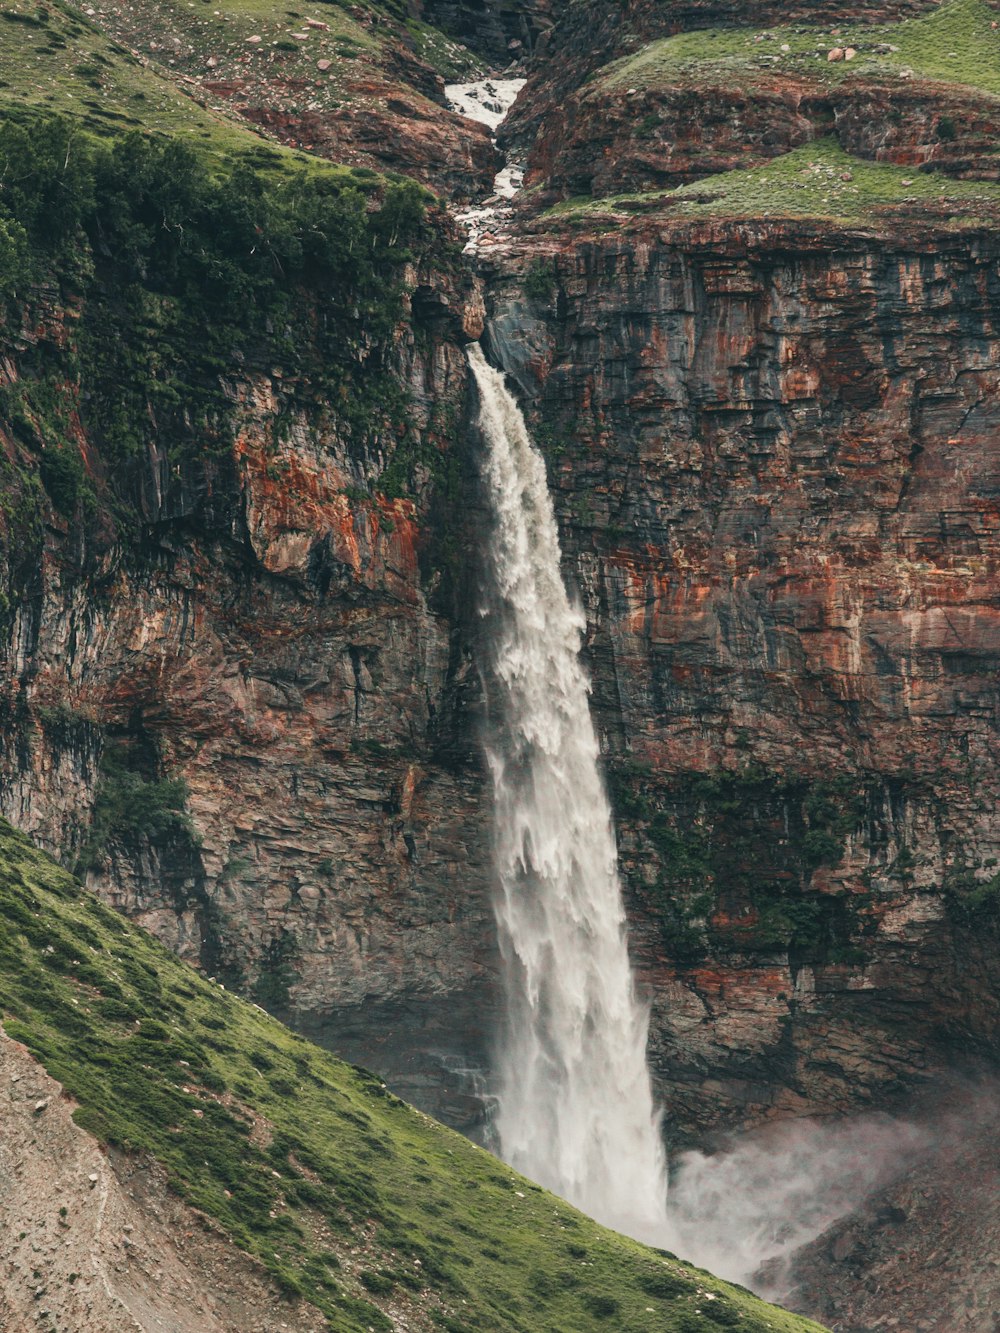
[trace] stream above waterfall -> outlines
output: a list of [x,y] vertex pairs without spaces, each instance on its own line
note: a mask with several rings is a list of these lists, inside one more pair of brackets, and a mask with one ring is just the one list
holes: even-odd
[[[474,256],[484,241],[495,236],[508,223],[512,213],[510,201],[523,185],[524,167],[517,162],[507,162],[495,176],[492,195],[482,203],[462,210],[455,215],[469,236],[463,252]],[[520,78],[487,78],[469,83],[446,85],[445,92],[450,106],[458,113],[487,125],[495,134],[527,80]]]

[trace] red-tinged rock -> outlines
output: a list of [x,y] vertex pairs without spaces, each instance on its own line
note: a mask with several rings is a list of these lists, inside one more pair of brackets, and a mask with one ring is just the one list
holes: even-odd
[[234,92],[240,114],[289,143],[307,137],[316,151],[336,161],[387,171],[402,172],[424,182],[447,197],[470,198],[487,194],[500,162],[487,127],[470,121],[419,96],[395,96],[390,85],[370,81],[350,86],[350,100],[331,112],[290,112],[246,100],[243,88]]
[[[928,217],[896,220],[884,236],[808,222],[636,219],[616,233],[558,232],[556,224],[498,248],[493,327],[502,331],[515,302],[524,389],[560,454],[549,460],[566,555],[586,605],[594,704],[621,809],[622,858],[629,886],[633,952],[653,1002],[652,1058],[676,1130],[764,1116],[776,1105],[844,1108],[945,1057],[954,1022],[987,1049],[1000,1032],[993,935],[970,930],[956,902],[961,883],[987,885],[1000,858],[1000,769],[989,737],[1000,651],[998,508],[1000,392],[992,366],[1000,341],[991,292],[999,256],[990,230],[951,236]],[[520,276],[538,261],[553,266],[557,296],[525,313]],[[891,359],[881,328],[891,319]]]

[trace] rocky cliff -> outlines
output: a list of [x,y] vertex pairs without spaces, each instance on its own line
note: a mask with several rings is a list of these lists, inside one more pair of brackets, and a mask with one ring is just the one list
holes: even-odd
[[[218,324],[225,336],[191,381],[144,361],[123,456],[116,396],[101,386],[136,369],[107,361],[120,321],[112,256],[100,227],[90,240],[95,283],[59,266],[21,302],[4,344],[7,596],[2,809],[190,960],[394,1078],[406,1093],[467,1128],[481,1115],[479,1072],[488,1064],[496,992],[486,813],[477,744],[476,456],[462,343],[480,332],[486,288],[490,351],[518,383],[550,465],[569,575],[588,611],[588,656],[628,884],[634,954],[653,1002],[653,1064],[675,1139],[771,1116],[885,1101],[963,1052],[995,1051],[998,833],[996,822],[998,208],[993,137],[1000,71],[992,9],[951,3],[832,8],[572,6],[543,44],[508,135],[531,169],[514,233],[463,268],[451,226],[434,207],[371,331],[347,301],[335,313],[293,283],[249,339],[211,307],[172,344],[177,364]],[[213,98],[301,143],[287,113],[380,124],[346,84],[356,58],[385,73],[398,38],[375,41],[370,11],[318,109],[303,108],[278,68],[329,35],[239,31],[240,53],[165,3],[144,43],[166,71],[179,59],[207,108],[190,127],[264,173],[303,165],[211,111]],[[155,71],[109,45],[76,92],[123,116],[164,95]],[[368,190],[365,216],[375,216],[387,183],[332,130],[323,147],[356,163],[337,189]],[[480,181],[493,162],[485,134],[447,122]],[[132,329],[163,328],[163,283],[128,312]],[[447,193],[473,193],[472,176],[429,171],[422,147],[412,169]],[[97,15],[138,52],[137,14],[110,4]],[[69,439],[84,470],[71,487],[49,443]],[[194,411],[221,382],[226,434]],[[409,87],[433,102],[436,85],[409,63]],[[239,89],[217,88],[224,58],[238,65]],[[443,50],[421,29],[419,60]]]
[[[992,588],[996,578],[997,252],[992,232],[912,228],[904,241],[827,223],[656,220],[627,221],[610,233],[546,230],[498,255],[491,337],[533,399],[562,519],[567,564],[587,607],[595,705],[604,733],[632,899],[634,946],[653,998],[654,1059],[676,1127],[859,1102],[919,1077],[936,1047],[995,1046],[995,676],[1000,630]],[[522,292],[542,261],[550,289],[526,301]]]

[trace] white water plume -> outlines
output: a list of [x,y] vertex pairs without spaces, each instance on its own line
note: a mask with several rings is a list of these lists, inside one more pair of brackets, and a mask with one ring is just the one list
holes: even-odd
[[534,446],[516,401],[476,344],[468,352],[480,399],[479,423],[486,447],[484,474],[493,520],[488,549],[492,585],[487,606],[491,729],[486,748],[495,796],[496,915],[507,984],[507,1028],[501,1051],[498,1129],[502,1155],[510,1164],[613,1228],[660,1243],[666,1228],[665,1161],[645,1056],[649,1014],[634,995],[610,809],[598,767],[599,750],[588,707],[589,686],[578,656],[585,622],[561,581],[558,533],[542,458]]
[[721,1277],[744,1284],[770,1299],[780,1299],[788,1266],[796,1250],[859,1207],[872,1193],[889,1183],[925,1155],[933,1137],[929,1127],[874,1113],[839,1121],[795,1119],[739,1136],[719,1153],[687,1152],[674,1161],[671,1171],[669,1225],[663,1245]]

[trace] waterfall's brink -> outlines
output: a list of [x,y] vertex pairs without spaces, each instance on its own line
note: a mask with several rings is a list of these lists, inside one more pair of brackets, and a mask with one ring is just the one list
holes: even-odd
[[584,617],[570,601],[561,578],[558,533],[543,460],[530,439],[523,416],[503,380],[475,344],[468,351],[480,398],[479,423],[485,443],[484,477],[493,522],[488,544],[490,586],[486,600],[490,729],[486,749],[495,795],[496,914],[507,985],[507,1025],[501,1048],[500,1106],[497,1123],[502,1155],[511,1165],[612,1227],[661,1244],[666,1228],[665,1164],[645,1056],[648,1015],[634,995],[610,810],[598,767],[598,746],[589,711],[587,679],[578,659]]

